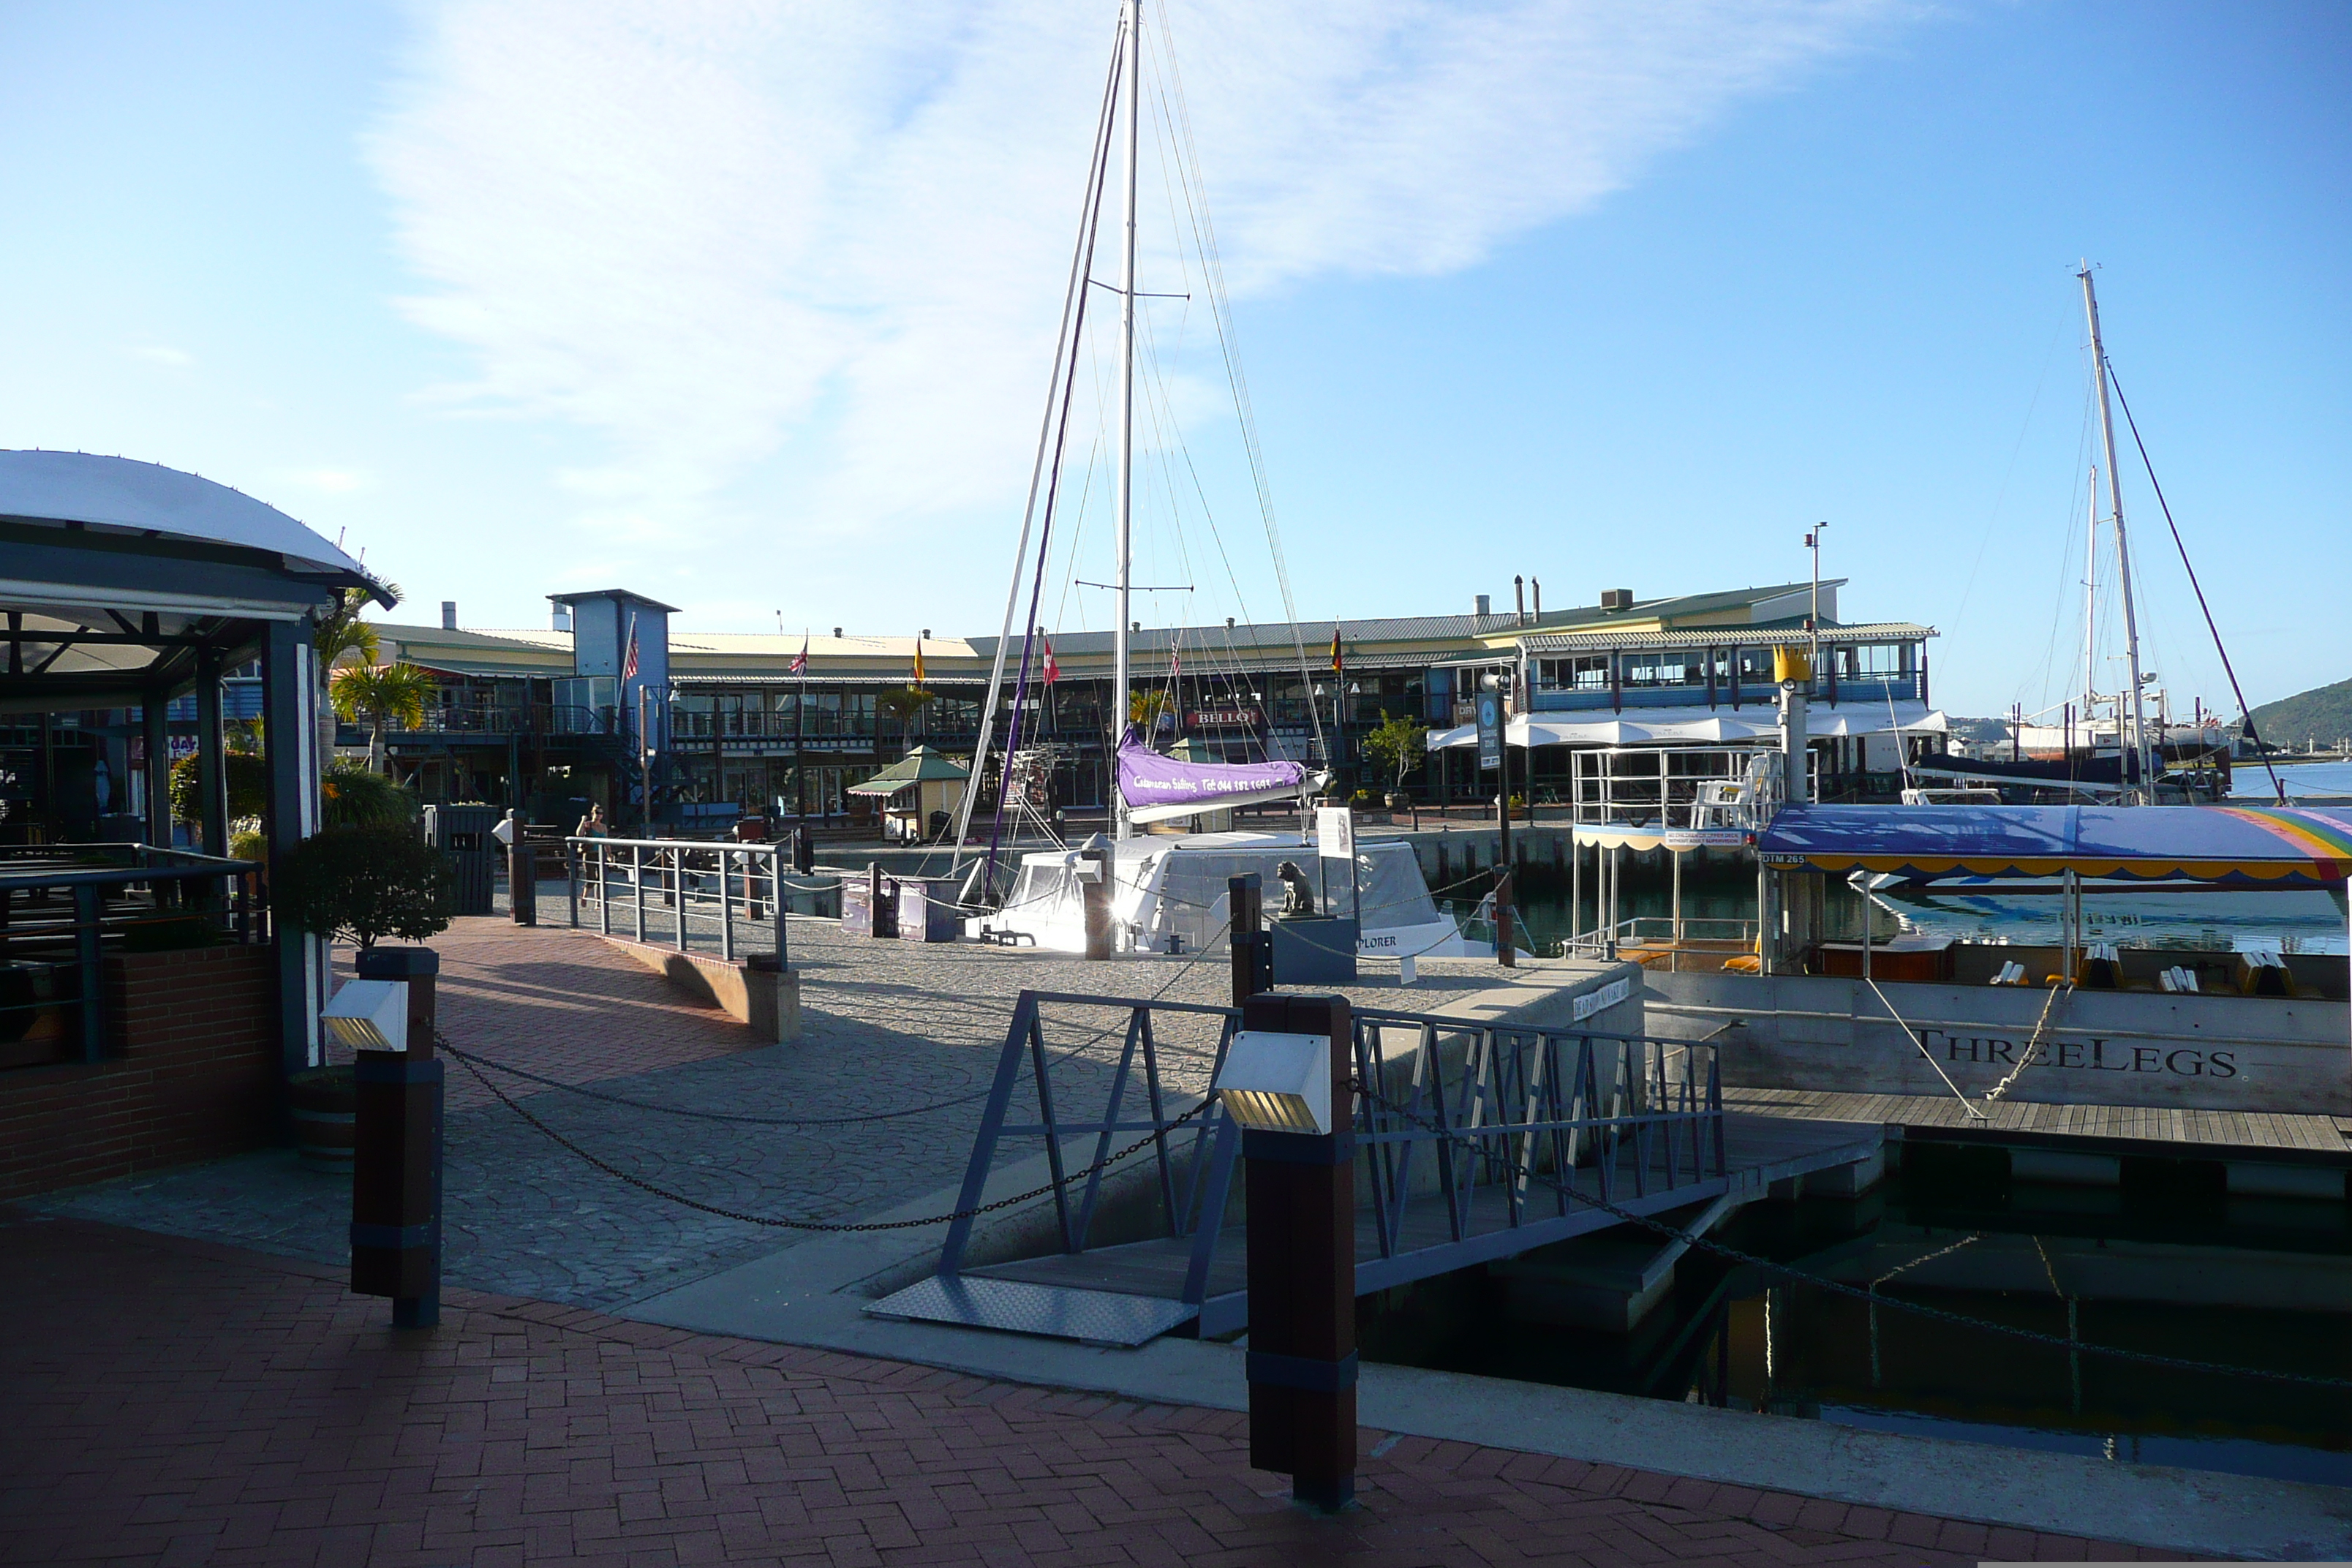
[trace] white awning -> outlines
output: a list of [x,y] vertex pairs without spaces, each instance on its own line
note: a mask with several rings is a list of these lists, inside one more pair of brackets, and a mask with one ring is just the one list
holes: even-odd
[[[1734,711],[1700,707],[1651,708],[1608,713],[1519,715],[1508,721],[1507,742],[1518,747],[1558,745],[1590,747],[1654,744],[1744,743],[1779,739],[1777,715],[1772,708],[1760,706]],[[1884,705],[1813,706],[1808,712],[1808,734],[1813,740],[1898,732],[1943,734],[1949,729],[1946,714],[1916,702]],[[1433,749],[1475,745],[1477,730],[1472,725],[1429,732],[1427,744]]]

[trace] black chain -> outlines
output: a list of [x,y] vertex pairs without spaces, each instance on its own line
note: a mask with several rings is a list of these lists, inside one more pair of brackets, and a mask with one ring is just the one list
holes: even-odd
[[1170,1135],[1215,1103],[1207,1099],[1163,1127],[1086,1168],[1031,1190],[983,1205],[926,1218],[885,1222],[850,1223],[810,1221],[752,1214],[709,1204],[663,1188],[600,1157],[553,1129],[509,1095],[503,1088],[482,1072],[471,1054],[454,1047],[436,1031],[436,1042],[480,1081],[502,1103],[551,1141],[604,1173],[656,1197],[719,1217],[767,1227],[824,1233],[868,1233],[916,1228],[985,1215],[1036,1198],[1106,1170]]
[[[2332,1390],[2352,1390],[2352,1380],[2220,1363],[2071,1340],[2032,1330],[1992,1322],[1809,1272],[1733,1247],[1563,1184],[1555,1174],[1547,1184],[1570,1197],[1660,1235],[1740,1265],[1756,1268],[1837,1294],[1962,1327],[2020,1339],[2058,1350],[2204,1373],[2257,1378]],[[1358,1080],[1354,1087],[1365,1098],[1468,1149],[1475,1155],[1486,1155],[1478,1141],[1465,1138],[1400,1105]]]

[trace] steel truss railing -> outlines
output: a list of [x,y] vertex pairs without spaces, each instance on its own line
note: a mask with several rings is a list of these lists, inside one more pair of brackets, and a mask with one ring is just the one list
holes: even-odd
[[[1350,1118],[1370,1254],[1359,1258],[1359,1289],[1371,1290],[1505,1256],[1614,1223],[1591,1199],[1654,1212],[1701,1201],[1728,1190],[1719,1061],[1713,1047],[1577,1029],[1493,1026],[1433,1016],[1368,1009],[1352,1015],[1354,1101]],[[1243,1139],[1232,1120],[1166,1081],[1171,1053],[1209,1068],[1199,1086],[1213,1083],[1243,1016],[1231,1006],[1024,990],[1015,1004],[956,1208],[976,1207],[1004,1139],[1038,1140],[1058,1184],[1067,1140],[1090,1138],[1095,1163],[1122,1136],[1153,1135],[1157,1208],[1149,1234],[1121,1240],[1188,1241],[1182,1300],[1204,1308]],[[1053,1193],[1060,1251],[1072,1256],[1090,1251],[1102,1195],[1102,1172]],[[1071,1086],[1054,1070],[1117,1032],[1122,1039],[1098,1112],[1073,1112]],[[1076,1041],[1055,1039],[1046,1009],[1096,1011],[1114,1016]],[[938,1265],[942,1276],[964,1270],[973,1226],[967,1216],[950,1229]],[[1181,1018],[1196,1036],[1213,1019],[1213,1042],[1170,1047],[1168,1021]],[[1011,1121],[1013,1100],[1025,1079],[1034,1091],[1036,1120]],[[1439,1224],[1413,1223],[1435,1206]]]

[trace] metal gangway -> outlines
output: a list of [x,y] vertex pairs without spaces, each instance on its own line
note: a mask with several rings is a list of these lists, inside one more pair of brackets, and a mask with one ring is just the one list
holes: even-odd
[[[1228,1215],[1242,1144],[1239,1127],[1204,1097],[1241,1022],[1238,1007],[1024,990],[1014,1010],[935,1275],[869,1305],[871,1313],[1129,1345],[1177,1330],[1212,1338],[1247,1325],[1245,1223]],[[1620,1225],[1622,1212],[1647,1216],[1724,1199],[1759,1198],[1775,1180],[1867,1159],[1879,1148],[1878,1128],[1725,1112],[1716,1047],[1576,1029],[1488,1024],[1434,1015],[1365,1009],[1352,1014],[1357,1289],[1368,1294]],[[1050,1242],[1036,1257],[982,1258],[974,1214],[1006,1146],[1041,1145],[1052,1179]],[[1073,1113],[1089,1088],[1100,1095],[1099,1110]]]

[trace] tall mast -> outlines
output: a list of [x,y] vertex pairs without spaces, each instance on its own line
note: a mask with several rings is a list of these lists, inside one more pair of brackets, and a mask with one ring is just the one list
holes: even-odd
[[[1112,724],[1113,740],[1123,735],[1129,713],[1131,595],[1133,424],[1139,96],[1141,0],[1124,0],[1126,56],[1125,89],[1126,105],[1119,369],[1119,419],[1117,489],[1117,614]],[[1114,837],[1124,838],[1131,833],[1127,804],[1118,790],[1113,759]]]
[[2095,741],[2091,721],[2096,681],[2095,593],[2097,550],[2096,531],[2099,470],[2095,464],[2090,468],[2087,500],[2087,524],[2084,638],[2084,682],[2083,689],[2083,712],[2087,752],[2095,755]]
[[2079,275],[2084,289],[2106,461],[2108,488],[2118,563],[2119,584],[2126,635],[2129,681],[2130,742],[2134,794],[2145,801],[2152,801],[2143,706],[2142,678],[2124,510],[2117,481],[2119,472],[2104,349],[2091,268],[2085,261]]

